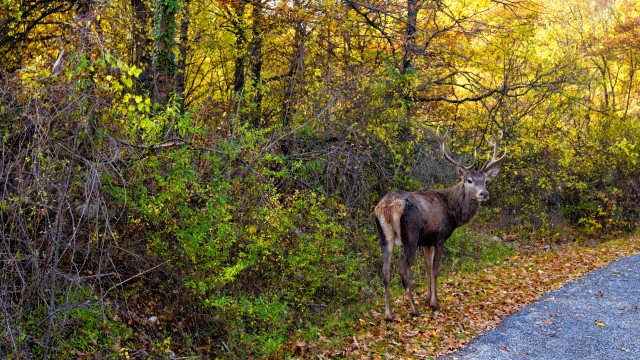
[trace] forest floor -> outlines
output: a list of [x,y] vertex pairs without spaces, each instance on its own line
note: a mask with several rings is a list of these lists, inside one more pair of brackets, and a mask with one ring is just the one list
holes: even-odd
[[[418,287],[415,298],[421,315],[415,317],[409,316],[407,299],[397,288],[392,306],[395,321],[389,322],[384,321],[383,297],[350,326],[348,330],[339,328],[318,330],[318,338],[314,341],[297,341],[291,345],[290,351],[297,356],[327,358],[339,357],[368,359],[397,358],[432,358],[449,354],[464,346],[474,337],[500,324],[505,318],[546,294],[561,287],[565,283],[580,277],[615,260],[640,252],[640,236],[635,236],[588,246],[574,244],[536,249],[519,249],[514,254],[474,272],[466,271],[449,274],[441,279],[439,286],[440,310],[434,312],[428,308],[424,288]],[[414,279],[424,275],[415,272]]]

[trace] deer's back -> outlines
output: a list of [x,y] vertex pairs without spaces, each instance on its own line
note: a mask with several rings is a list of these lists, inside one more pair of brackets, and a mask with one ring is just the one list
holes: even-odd
[[374,211],[377,218],[381,221],[385,221],[390,224],[394,213],[400,217],[402,226],[406,231],[415,231],[419,232],[419,245],[425,245],[430,246],[440,237],[448,237],[455,226],[451,223],[452,217],[449,213],[445,199],[438,191],[432,190],[424,190],[413,192],[397,190],[387,193],[380,201]]

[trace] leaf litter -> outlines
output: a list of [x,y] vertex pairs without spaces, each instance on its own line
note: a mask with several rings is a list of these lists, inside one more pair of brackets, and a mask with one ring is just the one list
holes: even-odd
[[379,309],[383,309],[383,296],[355,322],[353,332],[343,339],[333,339],[332,343],[320,341],[306,344],[305,357],[322,358],[340,357],[366,359],[427,359],[451,353],[463,347],[475,336],[500,324],[502,320],[544,295],[581,276],[614,260],[640,252],[640,239],[634,237],[604,243],[594,246],[565,245],[556,247],[553,251],[521,250],[514,255],[477,272],[454,273],[439,281],[439,292],[442,297],[439,310],[435,312],[429,309],[425,290],[420,288],[414,296],[421,315],[413,317],[409,314],[406,296],[398,294],[394,306],[394,321],[387,323]]

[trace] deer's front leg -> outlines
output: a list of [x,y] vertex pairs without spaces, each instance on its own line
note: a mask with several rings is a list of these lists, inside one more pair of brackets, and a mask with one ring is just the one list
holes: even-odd
[[429,302],[431,295],[431,275],[433,271],[433,264],[434,246],[423,246],[422,248],[425,265],[426,274],[427,282],[427,292],[426,297]]
[[438,244],[431,248],[432,270],[429,275],[430,281],[430,306],[434,311],[439,309],[438,301],[437,296],[437,278],[439,274],[439,264],[443,249],[443,244]]

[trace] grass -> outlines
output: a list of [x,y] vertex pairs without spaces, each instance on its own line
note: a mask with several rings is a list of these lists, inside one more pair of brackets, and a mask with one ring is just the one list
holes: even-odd
[[488,264],[499,263],[516,252],[517,246],[509,242],[505,242],[497,236],[490,237],[484,236],[480,236],[476,233],[467,231],[464,229],[458,229],[445,244],[445,249],[442,262],[442,268],[441,273],[445,275],[453,273],[477,271],[479,268],[483,268]]

